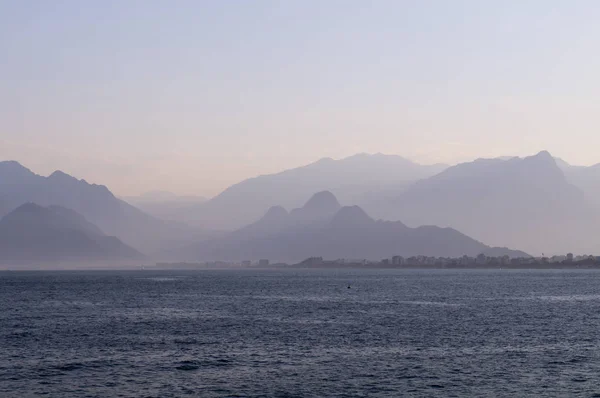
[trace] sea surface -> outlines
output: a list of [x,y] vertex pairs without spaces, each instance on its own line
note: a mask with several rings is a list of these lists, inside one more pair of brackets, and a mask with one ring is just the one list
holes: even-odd
[[0,397],[326,397],[545,397],[600,397],[600,271],[454,270],[272,270],[0,272]]

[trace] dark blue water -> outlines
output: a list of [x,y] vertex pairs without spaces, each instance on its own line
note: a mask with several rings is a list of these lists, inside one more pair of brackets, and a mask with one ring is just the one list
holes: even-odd
[[60,272],[0,273],[0,397],[57,396],[93,397],[252,396],[275,397],[352,396],[428,396],[451,397],[480,396],[600,396],[600,271],[409,271],[291,270],[287,271],[109,272]]

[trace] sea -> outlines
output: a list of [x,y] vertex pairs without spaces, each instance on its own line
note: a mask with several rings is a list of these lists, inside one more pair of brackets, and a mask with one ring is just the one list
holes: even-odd
[[0,272],[0,397],[462,397],[600,397],[600,270],[369,270],[319,269],[249,270],[131,271],[74,271]]

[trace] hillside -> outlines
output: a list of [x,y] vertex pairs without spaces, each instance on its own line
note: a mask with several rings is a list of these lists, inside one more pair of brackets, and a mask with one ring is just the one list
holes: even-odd
[[98,227],[88,221],[82,216],[72,210],[57,206],[44,207],[31,203],[26,203],[16,209],[0,219],[0,264],[24,264],[41,265],[49,263],[62,263],[81,262],[80,266],[85,266],[87,262],[107,262],[139,260],[143,257],[138,251],[126,245],[117,238],[105,235]]
[[[430,226],[410,228],[400,222],[377,221],[368,216],[364,210],[357,206],[336,207],[332,206],[334,197],[330,192],[322,192],[312,197],[302,208],[288,212],[280,206],[271,208],[261,220],[221,238],[192,245],[169,255],[180,260],[205,261],[223,260],[232,261],[255,260],[261,258],[293,263],[298,262],[308,257],[317,256],[332,259],[344,258],[357,259],[377,259],[399,255],[407,256],[418,255],[455,257],[465,255],[475,256],[492,248],[450,228],[441,228]],[[496,252],[512,255],[517,254],[507,249],[497,249]],[[316,212],[322,216],[316,217]]]
[[47,177],[38,175],[16,162],[0,162],[0,218],[25,203],[32,202],[44,206],[58,205],[76,211],[110,235],[116,236],[128,244],[145,253],[150,253],[205,238],[207,234],[201,229],[193,228],[181,223],[167,222],[151,216],[114,196],[107,187],[86,182],[59,171],[55,172]]
[[323,159],[309,165],[284,171],[280,173],[261,176],[245,180],[228,188],[220,194],[203,204],[188,208],[172,219],[185,220],[204,227],[220,230],[232,230],[248,224],[259,218],[272,204],[278,204],[286,208],[295,208],[301,206],[306,197],[318,191],[329,191],[336,195],[342,203],[360,203],[364,198],[382,191],[400,192],[407,185],[420,179],[431,176],[443,170],[446,165],[434,165],[428,166],[420,165],[398,156],[378,154],[372,155],[360,154],[339,160]]
[[560,159],[556,159],[558,165],[564,173],[566,179],[582,191],[585,195],[588,202],[598,210],[600,210],[600,164],[596,164],[591,166],[573,166]]
[[580,189],[569,183],[563,173],[549,153],[542,152],[537,155],[525,158],[497,159],[482,159],[452,167],[437,175],[415,183],[403,193],[383,206],[367,207],[379,217],[401,220],[411,226],[424,225],[435,225],[455,228],[477,239],[496,246],[518,247],[535,255],[565,253],[569,251],[582,252],[593,252],[600,248],[595,240],[596,214]]

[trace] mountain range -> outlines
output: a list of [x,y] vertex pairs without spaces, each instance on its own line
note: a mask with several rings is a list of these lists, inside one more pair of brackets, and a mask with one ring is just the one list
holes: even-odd
[[43,206],[57,205],[76,211],[110,235],[115,236],[146,254],[206,238],[208,233],[198,228],[193,228],[181,223],[166,221],[153,217],[113,195],[106,186],[93,184],[73,177],[61,171],[57,171],[46,177],[34,173],[17,162],[7,161],[0,163],[0,218],[28,201]]
[[544,253],[595,252],[600,248],[596,238],[598,231],[596,210],[584,192],[569,181],[553,157],[546,151],[536,155],[524,158],[496,159],[481,159],[451,167],[436,175],[413,184],[400,194],[394,197],[380,198],[378,202],[364,205],[378,217],[394,220],[401,220],[411,226],[426,225],[451,226],[468,235],[492,245],[517,247],[537,255]]
[[235,230],[259,218],[270,206],[277,204],[285,208],[299,207],[304,198],[317,191],[328,190],[335,194],[342,203],[359,205],[375,218],[400,221],[410,226],[433,225],[454,228],[478,240],[494,246],[518,247],[534,254],[562,254],[569,251],[594,253],[600,251],[600,243],[596,241],[598,213],[600,206],[600,165],[589,167],[572,166],[543,150],[535,155],[523,158],[511,157],[480,159],[450,167],[444,165],[422,166],[398,156],[361,154],[339,160],[324,159],[309,165],[275,174],[248,179],[232,186],[203,204],[192,206],[172,218],[215,228]]
[[[324,159],[307,166],[245,180],[228,188],[212,199],[184,198],[165,192],[152,192],[136,198],[128,198],[135,206],[117,197],[105,186],[88,183],[58,171],[47,177],[38,175],[15,161],[0,162],[0,218],[28,201],[43,206],[59,206],[76,211],[101,230],[144,253],[185,253],[174,249],[185,247],[194,258],[198,253],[217,254],[217,243],[237,254],[270,253],[271,248],[266,241],[259,247],[256,239],[267,236],[294,250],[290,259],[305,252],[299,246],[318,248],[317,242],[312,246],[310,235],[330,245],[332,251],[320,250],[325,256],[346,253],[327,234],[327,228],[334,228],[334,216],[343,209],[340,203],[358,205],[372,222],[362,218],[361,228],[394,231],[393,236],[432,230],[428,225],[448,228],[491,246],[518,248],[532,254],[600,253],[600,244],[597,240],[600,184],[600,166],[582,167],[570,165],[544,151],[525,158],[511,157],[477,160],[449,167],[444,165],[422,166],[398,156],[360,154],[340,160]],[[376,252],[357,244],[364,251],[363,258]],[[302,203],[316,192],[321,192],[306,203]],[[275,256],[286,257],[282,252],[273,252]],[[233,231],[215,233],[214,229]],[[394,221],[390,224],[375,219]],[[298,241],[292,245],[295,233]]]
[[123,243],[116,237],[108,236],[99,228],[74,211],[58,206],[43,207],[33,203],[26,203],[4,216],[0,221],[0,264],[9,265],[26,264],[38,266],[50,263],[58,263],[62,265],[74,262],[93,263],[106,263],[139,260],[144,258],[139,252]]
[[[274,261],[295,263],[312,256],[319,256],[331,259],[378,259],[397,255],[410,256],[423,255],[441,257],[457,257],[465,255],[475,256],[493,249],[453,229],[430,226],[411,228],[400,222],[377,221],[368,216],[364,210],[357,206],[341,206],[333,194],[326,191],[315,194],[304,206],[288,212],[281,206],[271,207],[261,219],[247,226],[219,238],[205,241],[185,248],[177,252],[168,254],[183,260],[208,260],[241,261],[248,259],[267,258]],[[496,248],[494,252],[514,256],[527,256],[527,253]]]
[[359,154],[340,160],[326,158],[305,166],[288,170],[278,173],[247,179],[228,188],[215,197],[202,204],[186,208],[180,213],[171,213],[170,219],[186,222],[206,228],[218,230],[233,230],[250,223],[259,218],[272,204],[278,204],[287,208],[295,208],[301,206],[305,198],[316,192],[327,190],[332,192],[344,203],[359,203],[366,197],[384,192],[399,192],[413,182],[433,175],[445,169],[447,165],[420,165],[399,156],[378,154],[373,155]]

